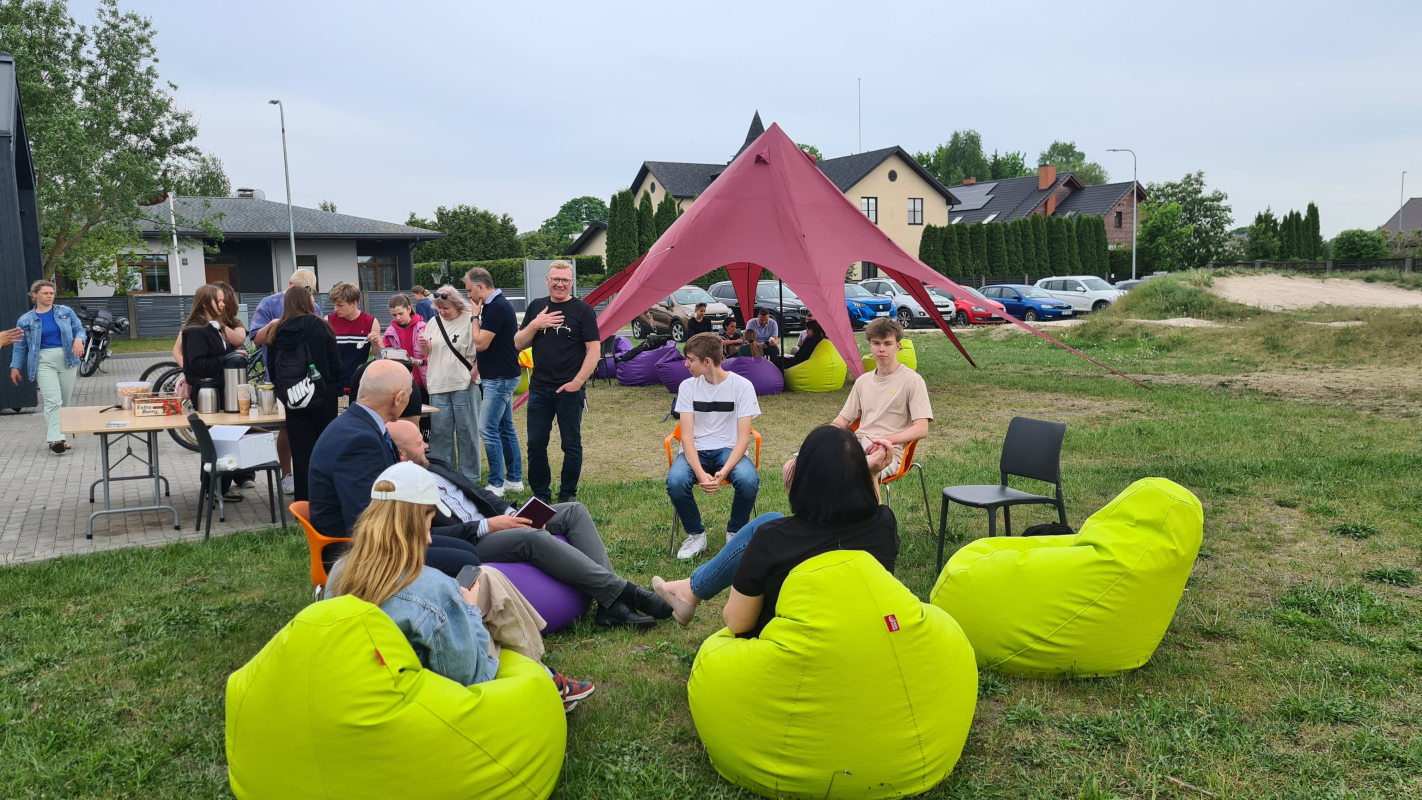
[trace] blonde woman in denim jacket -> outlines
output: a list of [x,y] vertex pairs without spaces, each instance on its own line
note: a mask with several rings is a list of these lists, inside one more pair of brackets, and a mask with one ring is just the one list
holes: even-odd
[[10,376],[13,384],[18,385],[23,378],[36,382],[40,390],[47,427],[46,445],[55,453],[61,454],[70,449],[60,428],[60,408],[69,406],[77,375],[77,370],[85,349],[84,328],[74,311],[65,305],[54,305],[56,289],[52,282],[41,280],[33,283],[29,293],[36,306],[19,319],[18,328],[23,334],[14,345]]

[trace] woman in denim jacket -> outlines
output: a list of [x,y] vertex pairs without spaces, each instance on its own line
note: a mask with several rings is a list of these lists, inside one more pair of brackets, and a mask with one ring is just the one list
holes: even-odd
[[70,449],[60,428],[60,408],[69,406],[77,375],[77,369],[85,350],[84,327],[73,310],[63,305],[54,305],[56,290],[52,282],[41,280],[33,283],[29,293],[36,306],[19,319],[18,328],[23,334],[14,346],[11,368],[11,381],[17,386],[24,377],[37,383],[41,394],[47,427],[47,445],[54,453],[61,454]]
[[[465,590],[452,578],[424,564],[424,554],[430,540],[430,528],[436,509],[448,515],[433,475],[412,462],[401,462],[381,472],[371,490],[372,501],[355,523],[348,553],[334,565],[327,582],[327,597],[351,595],[379,606],[402,630],[424,667],[468,687],[496,678],[499,661],[478,605],[480,579]],[[549,670],[562,695],[567,712],[595,690],[593,684],[565,678]],[[509,584],[519,603],[528,602]]]

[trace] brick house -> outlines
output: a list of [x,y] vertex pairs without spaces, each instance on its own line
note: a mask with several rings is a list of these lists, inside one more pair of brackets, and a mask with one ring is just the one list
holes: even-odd
[[949,210],[951,223],[1008,222],[1033,215],[1056,216],[1090,215],[1102,217],[1106,224],[1108,244],[1113,247],[1130,244],[1134,223],[1132,188],[1135,187],[1137,203],[1147,199],[1144,190],[1132,181],[1086,187],[1072,172],[1058,174],[1055,165],[1039,166],[1037,175],[979,183],[970,178],[961,186],[954,186],[951,192],[961,200]]

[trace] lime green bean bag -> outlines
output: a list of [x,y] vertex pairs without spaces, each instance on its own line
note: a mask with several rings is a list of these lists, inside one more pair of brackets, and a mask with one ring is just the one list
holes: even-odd
[[559,694],[542,665],[504,649],[497,679],[467,688],[424,668],[401,631],[380,608],[347,595],[308,606],[230,679],[227,686],[226,743],[230,786],[236,798],[548,798],[563,766],[567,723]]
[[787,391],[820,392],[836,391],[842,387],[848,372],[846,363],[832,343],[827,339],[819,342],[812,354],[806,361],[785,370],[785,387]]
[[1003,537],[976,540],[958,551],[947,563],[929,600],[954,616],[972,642],[979,665],[1005,674],[1049,678],[1115,675],[1143,665],[1151,658],[1169,626],[1202,541],[1203,511],[1195,495],[1167,479],[1147,478],[1136,482],[1089,518],[1075,536]]
[[[905,337],[901,342],[901,347],[896,358],[898,362],[907,366],[917,372],[918,367],[917,359],[913,341]],[[876,369],[877,365],[872,355],[864,355],[862,361],[865,371],[871,371]]]
[[957,623],[939,608],[921,602],[866,552],[837,550],[806,561],[791,572],[779,596],[776,616],[757,639],[737,639],[725,628],[702,644],[687,687],[693,719],[714,767],[727,780],[765,796],[803,798],[879,798],[918,794],[938,784],[952,771],[967,737],[976,702],[977,674],[971,647]]

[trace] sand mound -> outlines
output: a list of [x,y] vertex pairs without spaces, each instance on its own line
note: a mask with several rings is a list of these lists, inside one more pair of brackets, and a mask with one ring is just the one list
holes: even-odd
[[1422,307],[1422,292],[1405,289],[1382,283],[1369,283],[1359,280],[1334,278],[1288,277],[1277,275],[1217,277],[1213,281],[1212,290],[1225,299],[1242,304],[1278,311],[1308,308],[1320,305],[1393,308]]

